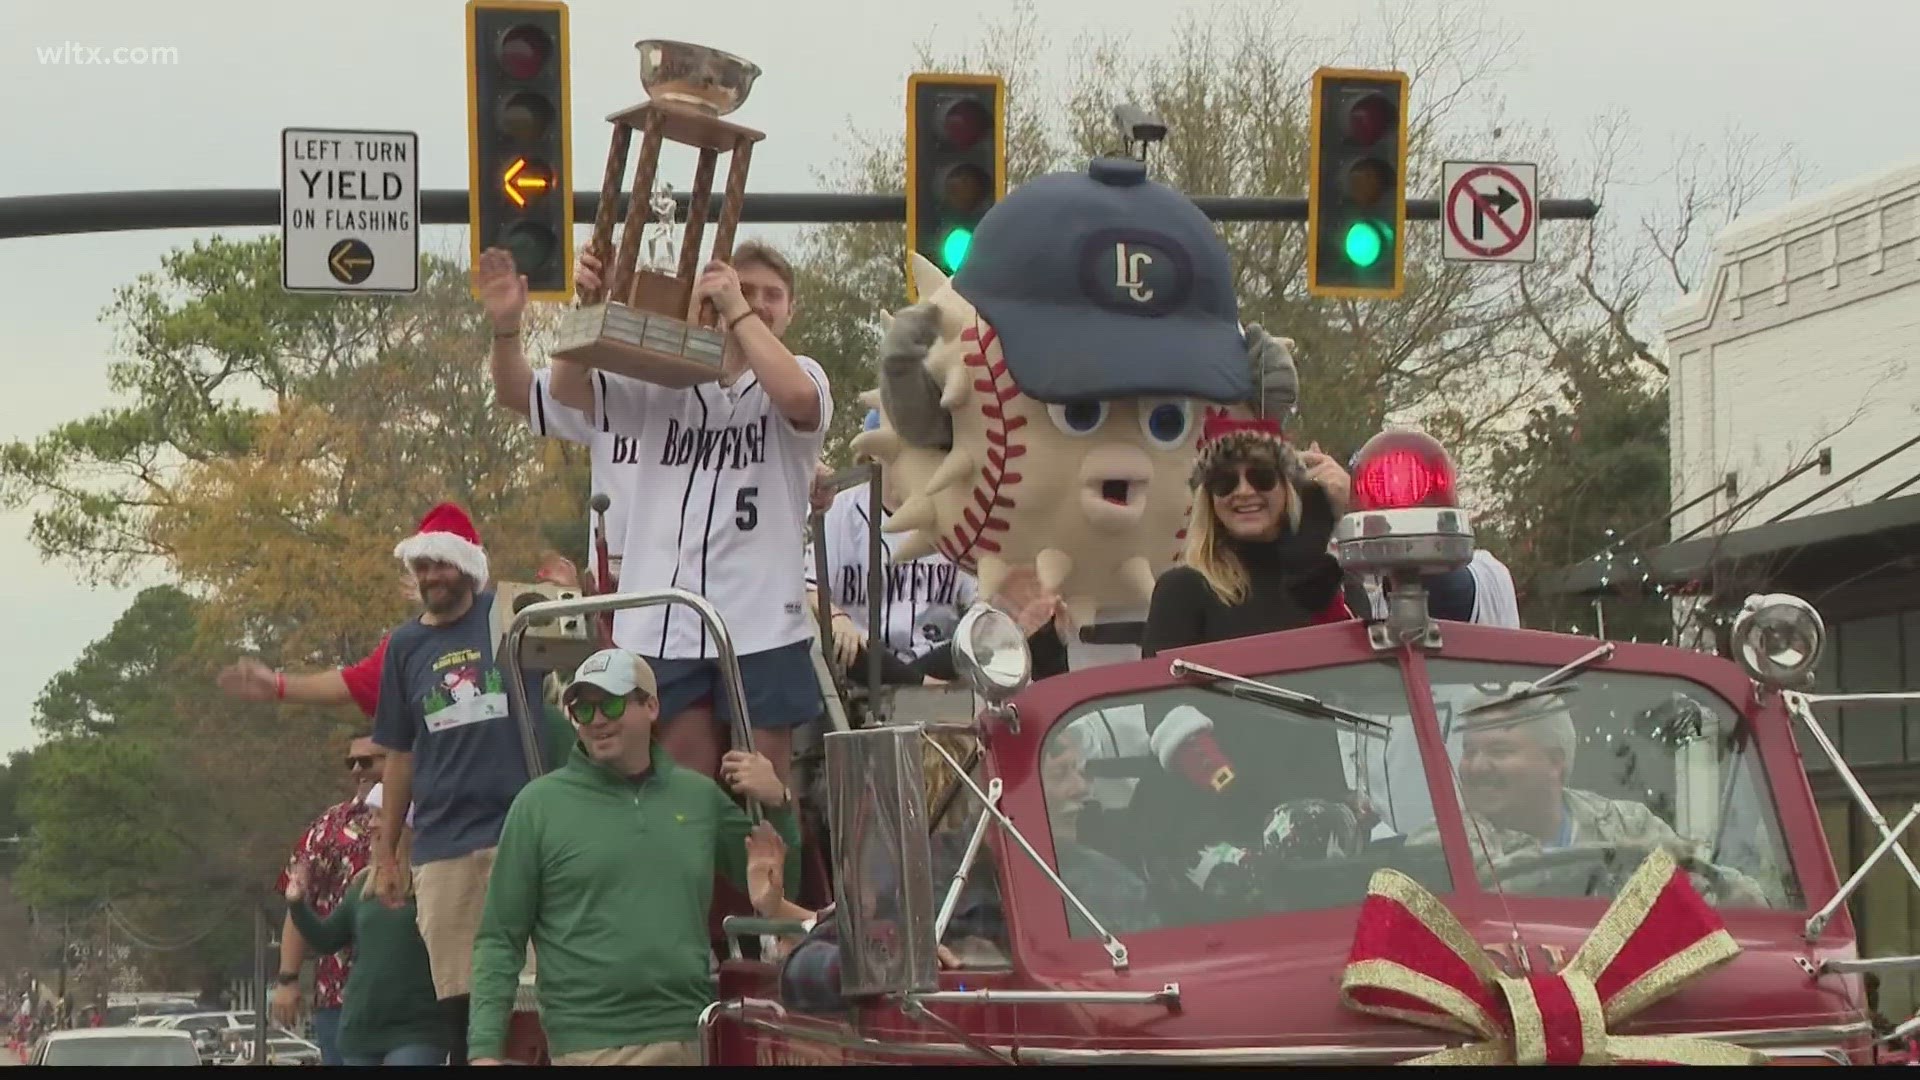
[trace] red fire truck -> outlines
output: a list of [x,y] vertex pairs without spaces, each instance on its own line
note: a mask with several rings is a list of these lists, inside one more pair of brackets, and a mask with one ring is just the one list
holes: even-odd
[[[1808,694],[1826,631],[1812,607],[1788,595],[1753,596],[1731,631],[1732,659],[1681,648],[1433,620],[1420,578],[1468,564],[1475,544],[1443,451],[1423,435],[1376,437],[1355,462],[1355,487],[1375,495],[1338,524],[1335,552],[1348,572],[1378,587],[1384,616],[1209,644],[1031,682],[1025,639],[1005,614],[977,606],[957,628],[954,652],[980,706],[968,719],[912,722],[902,715],[824,736],[839,972],[831,1003],[789,1001],[776,960],[734,957],[720,963],[718,999],[699,1019],[707,1064],[1390,1064],[1441,1052],[1461,1061],[1762,1060],[1775,1064],[1868,1064],[1912,1033],[1874,1031],[1861,978],[1920,966],[1920,957],[1861,958],[1845,902],[1866,872],[1838,879],[1801,761],[1803,739],[1825,750],[1887,841],[1866,865],[1892,857],[1920,882],[1891,825],[1854,782],[1814,715],[1824,705],[1920,702],[1920,695]],[[778,957],[813,927],[730,918],[728,931]],[[528,615],[697,599],[660,591],[535,606]],[[1527,832],[1525,814],[1558,801],[1558,836]]]

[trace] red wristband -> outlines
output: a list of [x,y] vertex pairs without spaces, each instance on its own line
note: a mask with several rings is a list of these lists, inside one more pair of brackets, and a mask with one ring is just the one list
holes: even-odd
[[275,671],[276,687],[276,698],[280,700],[284,700],[286,696],[286,691],[287,685],[285,672]]

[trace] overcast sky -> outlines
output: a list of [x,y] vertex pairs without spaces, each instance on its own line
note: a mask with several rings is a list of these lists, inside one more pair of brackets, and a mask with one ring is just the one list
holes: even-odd
[[[289,126],[384,128],[419,132],[424,187],[451,188],[466,184],[463,6],[459,0],[339,0],[319,6],[271,0],[67,0],[51,4],[0,1],[0,102],[9,165],[0,175],[0,195],[173,188],[268,188],[278,184],[280,129]],[[1495,0],[1483,6],[1521,39],[1500,87],[1519,116],[1573,133],[1607,109],[1624,108],[1642,137],[1649,176],[1672,138],[1690,132],[1710,137],[1735,117],[1766,141],[1793,141],[1827,184],[1911,160],[1911,47],[1920,37],[1920,0],[1832,0],[1813,8],[1798,0]],[[824,0],[702,0],[692,3],[573,0],[574,156],[582,187],[596,185],[607,136],[604,114],[641,98],[633,42],[645,37],[684,38],[728,49],[758,62],[765,72],[737,120],[770,133],[753,157],[753,190],[813,190],[812,171],[837,156],[846,126],[898,130],[913,45],[935,32],[962,40],[1011,9],[1004,0],[885,4]],[[10,344],[0,401],[0,438],[28,437],[106,405],[111,336],[97,318],[115,288],[202,233],[150,232],[0,241],[0,320]],[[130,595],[81,583],[66,567],[40,564],[25,538],[25,515],[0,515],[0,555],[9,621],[0,627],[0,753],[31,742],[30,706],[46,681],[110,626]],[[1168,40],[1180,12],[1212,6],[1175,0],[1038,0],[1041,18],[1063,55],[1081,31],[1122,32],[1144,47]],[[106,65],[55,61],[62,45],[177,49],[177,63]],[[1306,0],[1297,4],[1303,23],[1332,25],[1364,7],[1344,0]],[[427,248],[457,251],[465,234],[448,228],[426,230]],[[691,174],[670,164],[662,176]]]

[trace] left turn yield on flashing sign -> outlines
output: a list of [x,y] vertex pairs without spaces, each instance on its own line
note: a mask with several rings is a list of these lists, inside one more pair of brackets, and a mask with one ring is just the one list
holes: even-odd
[[419,139],[414,132],[287,128],[282,134],[282,281],[284,290],[297,293],[371,294],[412,294],[419,289]]

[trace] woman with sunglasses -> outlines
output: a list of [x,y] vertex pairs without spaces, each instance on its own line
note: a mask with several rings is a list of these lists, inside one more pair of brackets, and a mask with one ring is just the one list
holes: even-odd
[[1332,532],[1345,503],[1347,474],[1317,448],[1301,454],[1284,442],[1278,422],[1268,418],[1240,419],[1209,409],[1191,482],[1196,488],[1181,564],[1169,569],[1156,582],[1142,644],[1143,658],[1171,648],[1267,633],[1352,617],[1341,593],[1342,573],[1330,550]]

